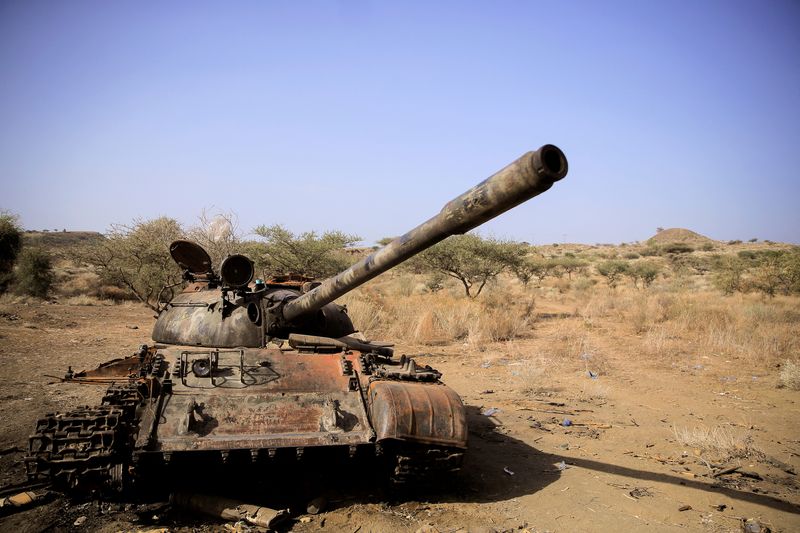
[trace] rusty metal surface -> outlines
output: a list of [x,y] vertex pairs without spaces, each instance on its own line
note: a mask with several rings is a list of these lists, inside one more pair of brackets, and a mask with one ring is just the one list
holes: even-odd
[[339,274],[326,280],[318,287],[285,305],[282,312],[284,320],[289,322],[304,314],[309,313],[338,298],[360,285],[451,235],[463,233],[547,190],[567,174],[567,161],[562,151],[552,145],[545,145],[538,150],[527,153],[492,176],[446,204],[440,213]]
[[465,410],[461,400],[455,391],[444,385],[425,384],[388,381],[378,381],[370,384],[368,391],[371,419],[378,441],[389,439],[445,445],[460,448],[466,448],[467,438],[467,427]]
[[245,350],[242,367],[236,350],[220,351],[217,376],[199,377],[192,373],[190,364],[180,365],[180,361],[206,357],[211,351],[170,348],[164,351],[175,369],[184,374],[185,379],[176,381],[160,409],[154,406],[145,413],[136,448],[165,452],[237,449],[257,449],[368,444],[374,439],[362,398],[357,386],[353,387],[354,372],[345,373],[342,361],[350,361],[350,369],[359,354],[300,354],[277,349]]
[[71,366],[65,378],[58,378],[64,381],[79,383],[109,384],[123,380],[132,380],[141,378],[141,369],[152,363],[155,352],[155,348],[142,345],[137,353],[128,357],[115,359],[101,364],[96,369],[72,372]]

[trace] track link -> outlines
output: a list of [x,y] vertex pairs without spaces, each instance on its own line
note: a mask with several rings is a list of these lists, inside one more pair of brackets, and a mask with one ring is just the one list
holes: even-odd
[[103,405],[95,407],[85,407],[64,413],[49,414],[39,420],[34,433],[29,439],[29,450],[24,462],[29,480],[48,479],[57,487],[74,492],[119,491],[123,489],[125,472],[130,459],[134,413],[140,398],[135,383],[111,385],[103,399]]
[[420,482],[424,482],[428,484],[446,482],[452,474],[460,470],[463,461],[464,451],[460,449],[436,446],[414,445],[402,445],[395,451],[393,469],[390,475],[391,482],[395,485],[406,485]]

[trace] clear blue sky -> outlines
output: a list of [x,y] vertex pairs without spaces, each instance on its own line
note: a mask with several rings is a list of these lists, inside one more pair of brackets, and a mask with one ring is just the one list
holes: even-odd
[[546,143],[558,144],[570,160],[570,175],[547,193],[487,224],[485,232],[531,242],[627,242],[649,238],[657,227],[686,227],[718,239],[769,239],[800,243],[800,3],[792,1],[550,2],[169,2],[1,1],[0,14],[0,207],[18,213],[27,229],[105,230],[111,224],[168,214],[190,225],[204,208],[235,211],[243,229],[280,222],[295,231],[332,228],[361,235],[367,242],[404,232],[434,214],[446,202],[528,150]]

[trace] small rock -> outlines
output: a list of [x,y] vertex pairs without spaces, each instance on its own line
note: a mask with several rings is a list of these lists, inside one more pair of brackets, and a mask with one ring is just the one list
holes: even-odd
[[75,520],[73,524],[74,526],[79,527],[83,525],[86,522],[87,518],[86,516],[81,516]]
[[138,326],[134,325],[128,325],[127,328],[133,330],[138,330],[139,328]]
[[302,523],[310,523],[313,519],[312,517],[308,516],[302,516],[304,517],[300,517],[299,521]]
[[690,510],[692,510],[692,506],[690,505],[684,505],[680,507],[679,506],[678,511],[682,512]]
[[743,521],[742,528],[744,533],[771,533],[771,529],[763,525],[755,519],[747,519]]

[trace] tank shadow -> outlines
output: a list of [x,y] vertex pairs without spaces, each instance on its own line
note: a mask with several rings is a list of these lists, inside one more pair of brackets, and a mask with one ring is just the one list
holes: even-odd
[[246,461],[221,465],[188,465],[186,470],[172,472],[159,478],[157,490],[140,492],[140,498],[164,501],[165,491],[186,491],[217,495],[278,509],[290,509],[293,515],[304,514],[307,502],[320,496],[326,498],[328,510],[348,507],[355,503],[396,505],[408,502],[451,503],[491,503],[536,493],[559,479],[562,468],[581,468],[646,481],[676,484],[770,507],[795,514],[800,513],[797,505],[770,496],[737,490],[679,476],[621,466],[610,463],[543,452],[525,442],[504,433],[503,427],[492,417],[484,416],[477,406],[466,406],[470,433],[469,447],[461,471],[451,476],[442,476],[441,484],[419,483],[396,486],[387,482],[387,472],[380,459],[366,452],[355,458],[328,453],[310,454],[299,460],[289,455],[276,457],[269,465],[255,466]]

